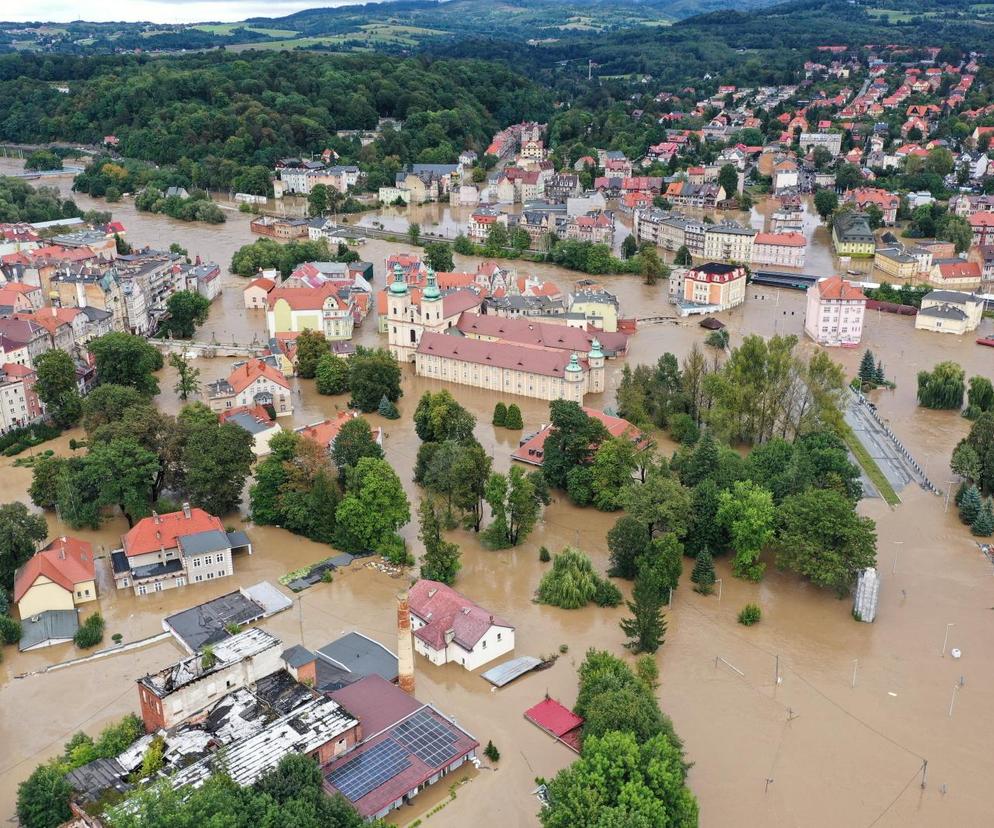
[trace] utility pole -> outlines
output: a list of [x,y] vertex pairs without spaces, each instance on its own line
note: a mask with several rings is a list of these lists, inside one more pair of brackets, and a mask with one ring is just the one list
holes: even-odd
[[928,760],[924,758],[922,769],[922,777],[920,785],[921,789],[925,790],[927,782],[927,770]]
[[592,80],[592,69],[593,63],[592,59],[588,59],[588,81]]
[[948,716],[951,717],[953,712],[953,709],[955,701],[960,685],[958,682],[954,686],[948,711]]
[[944,639],[941,652],[941,656],[944,657],[948,641],[949,629],[955,625],[955,623],[951,622],[946,624],[946,626]]
[[721,601],[722,589],[722,579],[720,578],[716,580],[716,582],[718,586],[718,601],[720,602]]
[[304,634],[303,630],[302,609],[302,596],[298,596],[298,613],[299,627],[301,642],[301,646],[304,646]]
[[855,688],[856,684],[858,664],[858,659],[853,659],[853,670],[852,674],[851,687]]

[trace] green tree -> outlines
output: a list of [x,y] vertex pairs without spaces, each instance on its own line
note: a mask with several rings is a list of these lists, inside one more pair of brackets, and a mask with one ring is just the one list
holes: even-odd
[[735,553],[732,569],[735,576],[757,581],[761,579],[765,565],[759,561],[759,555],[773,535],[774,511],[772,496],[768,491],[749,481],[737,481],[731,491],[721,492],[719,509],[716,518],[719,524],[728,530]]
[[814,199],[814,204],[816,210],[823,221],[827,221],[837,209],[839,205],[839,199],[837,193],[831,189],[819,189],[815,192]]
[[622,257],[627,260],[632,258],[638,251],[638,244],[635,236],[629,233],[623,241],[621,248]]
[[694,567],[691,576],[691,580],[695,585],[694,590],[705,595],[711,594],[716,580],[715,569],[712,555],[706,547],[697,554]]
[[520,430],[524,427],[520,408],[515,404],[513,403],[508,406],[505,422],[505,427],[512,430]]
[[133,388],[142,394],[150,397],[156,395],[159,390],[157,380],[152,373],[163,368],[163,359],[158,350],[140,337],[122,332],[112,332],[89,341],[87,348],[94,358],[98,381],[102,384],[109,384]]
[[456,237],[453,242],[452,248],[453,252],[463,255],[473,255],[476,251],[476,247],[471,240],[467,238],[461,231]]
[[475,417],[454,399],[449,391],[443,390],[436,393],[425,392],[420,399],[413,415],[416,432],[421,440],[427,442],[443,442],[447,440],[462,442],[473,439],[473,432],[476,422]]
[[674,260],[674,265],[681,267],[687,267],[691,266],[693,262],[691,253],[685,245],[681,245],[677,250]]
[[640,271],[639,271],[644,283],[651,286],[656,284],[659,279],[668,276],[667,269],[661,260],[655,247],[651,245],[644,245],[639,252]]
[[103,384],[91,391],[83,400],[83,428],[90,436],[102,425],[119,421],[123,418],[125,412],[133,408],[146,404],[146,397],[133,387],[110,384]]
[[599,826],[666,826],[673,828],[694,828],[698,823],[698,804],[685,784],[686,774],[680,750],[662,733],[641,744],[632,733],[608,732],[603,737],[585,736],[581,758],[557,774],[548,784],[550,805],[538,814],[544,828],[595,828]]
[[0,505],[0,588],[13,589],[15,571],[34,554],[40,541],[47,536],[47,524],[43,517],[29,513],[26,506],[21,502]]
[[400,414],[397,406],[384,395],[380,401],[377,410],[378,414],[386,419],[395,420],[400,418]]
[[988,498],[983,503],[975,519],[971,525],[971,533],[976,536],[983,537],[990,537],[994,532],[994,511],[991,500]]
[[550,486],[562,489],[567,488],[567,474],[577,466],[589,466],[601,442],[609,435],[602,422],[587,415],[578,403],[560,400],[550,403],[550,429],[544,446],[543,473]]
[[553,556],[552,567],[545,572],[538,586],[537,599],[540,603],[558,607],[564,609],[579,609],[594,600],[600,579],[594,571],[589,557],[573,547],[566,547],[560,553]]
[[310,216],[315,217],[323,216],[328,210],[328,189],[327,185],[321,184],[315,184],[308,194],[308,212]]
[[400,386],[401,374],[400,366],[390,352],[382,348],[372,349],[358,348],[356,352],[349,360],[349,386],[353,405],[363,412],[375,411],[384,395],[392,402],[396,402],[402,394]]
[[954,163],[954,158],[952,152],[948,149],[944,147],[936,147],[929,152],[926,158],[924,167],[927,172],[934,173],[943,177],[948,175],[953,171]]
[[216,422],[191,429],[183,448],[184,486],[190,502],[212,514],[221,515],[236,511],[241,502],[243,490],[255,459],[253,448],[253,436],[246,430],[231,423],[220,423]]
[[963,415],[971,419],[976,419],[980,414],[994,410],[994,386],[989,378],[979,375],[970,378],[967,394],[968,405]]
[[18,788],[17,799],[17,814],[19,822],[25,828],[56,828],[69,820],[72,816],[69,805],[72,790],[65,778],[65,771],[56,762],[39,766]]
[[[970,481],[976,481],[980,479],[981,465],[981,460],[973,446],[963,440],[954,450],[951,460],[951,468],[954,473]],[[37,461],[34,468],[38,467]]]
[[88,649],[93,647],[100,643],[103,639],[105,624],[104,620],[99,613],[94,613],[88,616],[76,632],[73,639],[76,646],[81,649]]
[[180,399],[184,401],[188,399],[190,395],[195,395],[200,389],[199,374],[199,369],[191,365],[185,354],[174,353],[169,355],[169,364],[177,372],[177,379],[174,388]]
[[446,541],[442,535],[440,522],[431,499],[426,497],[422,499],[419,509],[420,530],[419,537],[425,548],[421,561],[421,577],[451,585],[461,567],[459,548],[456,544]]
[[133,437],[117,437],[108,442],[94,443],[85,459],[85,465],[98,482],[98,506],[118,506],[127,520],[130,528],[139,519],[151,513],[155,483],[160,468],[158,459],[154,453],[145,448]]
[[918,403],[923,407],[934,409],[958,410],[962,407],[965,390],[965,372],[958,364],[948,361],[937,364],[931,372],[920,371],[917,378],[918,386]]
[[35,391],[55,424],[61,428],[68,428],[78,422],[82,413],[82,400],[78,391],[76,369],[72,358],[65,350],[53,349],[41,354],[35,358],[34,363],[36,374]]
[[662,610],[668,587],[665,583],[664,562],[651,554],[640,561],[633,589],[633,599],[627,602],[627,606],[633,617],[624,619],[620,623],[621,629],[628,638],[626,647],[636,653],[655,653],[664,642],[666,625]]
[[507,406],[502,402],[498,402],[495,406],[492,418],[492,425],[499,427],[504,427],[506,423],[507,413]]
[[972,244],[973,232],[971,226],[966,218],[950,213],[946,213],[941,217],[936,226],[936,237],[942,240],[949,241],[954,243],[956,253],[966,252]]
[[323,333],[316,330],[306,329],[299,334],[296,340],[297,361],[296,372],[301,378],[310,379],[315,378],[318,362],[325,356],[329,354],[329,348],[328,343]]
[[35,461],[32,468],[32,482],[29,489],[29,495],[33,503],[41,509],[54,509],[57,503],[59,481],[64,472],[67,462],[65,458],[55,455],[49,456],[39,456]]
[[634,474],[637,466],[635,444],[626,436],[622,435],[617,437],[610,437],[600,444],[590,468],[590,482],[594,506],[603,511],[615,511],[621,507],[623,493],[627,487],[635,485]]
[[518,545],[525,539],[535,525],[541,510],[541,503],[537,496],[534,484],[519,466],[512,466],[507,475],[494,472],[489,476],[485,489],[485,500],[491,508],[494,519],[484,533],[484,539],[490,545],[496,548],[505,548]]
[[355,468],[363,458],[383,459],[384,455],[382,446],[378,444],[368,421],[362,417],[353,417],[345,422],[341,427],[334,441],[332,449],[332,457],[339,474],[340,480],[345,481],[350,469]]
[[166,300],[166,316],[160,327],[160,335],[184,339],[192,338],[198,326],[202,325],[207,319],[210,308],[210,300],[195,291],[182,290],[174,293]]
[[639,522],[646,534],[647,543],[657,533],[671,532],[679,538],[685,537],[689,524],[689,516],[691,500],[689,491],[676,480],[663,472],[653,470],[646,478],[643,484],[625,488],[622,498],[622,505],[631,517]]
[[349,390],[348,384],[349,376],[349,366],[346,360],[330,353],[326,353],[319,358],[315,368],[315,383],[318,393],[324,395],[335,395],[345,393]]
[[872,385],[876,385],[876,378],[875,359],[873,354],[868,348],[862,357],[858,371],[858,375],[862,383]]
[[860,571],[876,564],[876,535],[874,522],[855,513],[852,503],[840,492],[829,489],[810,489],[786,498],[777,511],[774,547],[778,567],[792,569],[819,586],[832,588],[840,595],[846,594]]
[[608,571],[615,577],[633,579],[638,572],[637,560],[645,553],[650,541],[646,538],[645,527],[629,514],[619,518],[607,534],[607,545],[611,555],[611,567]]
[[516,227],[509,235],[509,244],[517,255],[526,250],[530,247],[532,242],[531,237],[525,229],[521,227]]
[[727,198],[733,198],[738,191],[739,175],[734,165],[726,163],[719,168],[717,183],[724,189]]
[[[0,643],[10,645],[18,643],[22,635],[22,628],[20,623],[8,615],[0,614]],[[6,593],[4,593],[4,602],[6,599]]]
[[451,246],[443,242],[433,242],[425,245],[425,258],[429,267],[438,272],[452,272],[454,269],[453,252]]
[[366,456],[359,459],[355,466],[351,467],[347,475],[346,494],[336,510],[339,543],[343,550],[354,553],[382,552],[387,549],[395,537],[398,529],[410,520],[410,505],[401,483],[395,472],[385,460]]
[[64,167],[62,160],[58,155],[51,151],[46,149],[39,149],[30,153],[25,159],[24,169],[28,171],[37,171],[60,170]]
[[970,485],[964,492],[959,502],[959,516],[962,522],[967,525],[972,525],[977,518],[982,507],[982,499],[979,491],[976,486]]
[[503,254],[505,250],[509,245],[510,239],[506,225],[500,222],[494,222],[489,228],[486,240],[483,247],[483,254],[489,256],[499,256]]
[[419,223],[409,223],[407,233],[411,246],[419,246],[421,229]]
[[480,444],[474,441],[468,444],[460,445],[458,454],[448,469],[448,477],[452,501],[455,507],[463,511],[474,531],[479,532],[483,514],[487,481],[491,472],[492,459],[486,453]]

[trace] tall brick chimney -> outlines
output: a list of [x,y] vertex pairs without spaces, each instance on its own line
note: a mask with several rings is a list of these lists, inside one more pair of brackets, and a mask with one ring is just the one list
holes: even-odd
[[409,694],[413,694],[415,689],[414,662],[411,626],[408,598],[408,592],[405,590],[397,594],[398,665],[398,686]]

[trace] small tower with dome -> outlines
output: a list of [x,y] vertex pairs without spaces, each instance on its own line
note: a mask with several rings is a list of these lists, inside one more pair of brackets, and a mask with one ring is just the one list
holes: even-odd
[[564,373],[564,399],[582,404],[586,388],[586,379],[584,374],[584,370],[580,363],[578,355],[574,352],[571,356]]
[[412,310],[410,290],[402,266],[396,262],[393,267],[393,278],[387,291],[387,329],[389,349],[396,359],[403,361],[409,361],[416,345],[416,338],[412,336],[414,329],[412,322]]
[[594,337],[591,343],[591,348],[587,355],[589,370],[588,390],[593,393],[602,393],[605,389],[606,384],[605,379],[605,356],[598,338]]

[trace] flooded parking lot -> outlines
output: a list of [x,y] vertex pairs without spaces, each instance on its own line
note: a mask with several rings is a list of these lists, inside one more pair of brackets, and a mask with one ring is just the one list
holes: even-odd
[[[864,501],[859,510],[877,520],[881,600],[875,624],[858,624],[850,616],[851,604],[771,567],[760,585],[738,581],[720,560],[721,596],[700,597],[684,581],[667,616],[669,631],[659,655],[661,706],[671,716],[694,764],[688,782],[701,803],[701,825],[839,826],[982,825],[989,822],[990,739],[994,731],[994,664],[990,645],[994,612],[994,570],[942,500],[911,484],[894,510],[880,500]],[[536,826],[535,777],[551,776],[574,756],[523,719],[522,712],[547,694],[570,706],[576,698],[576,668],[589,646],[622,653],[624,608],[565,611],[532,603],[543,569],[536,550],[578,544],[602,571],[607,565],[606,533],[617,516],[575,508],[558,497],[523,546],[498,552],[483,549],[472,532],[453,531],[464,557],[456,588],[517,626],[515,655],[549,655],[569,646],[554,666],[493,693],[485,680],[454,665],[438,668],[417,657],[417,695],[454,717],[483,744],[491,738],[503,755],[497,768],[460,771],[469,781],[431,821],[432,825]],[[49,673],[32,672],[77,654],[71,644],[22,655],[7,647],[0,677],[0,815],[10,816],[18,782],[80,728],[92,732],[138,706],[134,678],[180,657],[178,645],[169,641]],[[971,374],[991,375],[994,353],[964,338],[916,332],[910,319],[871,313],[863,341],[882,361],[897,390],[874,392],[879,412],[942,488],[949,479],[948,456],[969,425],[955,413],[918,410],[915,404],[915,373],[945,359],[956,360]],[[127,642],[159,633],[163,616],[238,587],[270,579],[328,556],[328,547],[229,515],[224,522],[245,526],[256,553],[236,558],[233,578],[146,596],[114,591],[106,559],[99,563],[100,610],[107,620],[107,636],[120,631]],[[354,628],[394,648],[394,597],[401,580],[360,564],[301,594],[292,609],[262,623],[287,643],[318,647]],[[129,242],[164,247],[174,241],[225,266],[236,248],[252,240],[246,214],[228,213],[228,224],[213,228],[135,212],[130,202],[110,206],[127,227]],[[803,295],[750,286],[746,305],[724,315],[735,346],[745,333],[802,333]],[[369,420],[385,428],[387,458],[399,472],[413,505],[419,493],[409,476],[419,444],[410,417],[421,393],[443,385],[417,377],[407,368],[399,421]],[[264,315],[242,309],[241,279],[229,275],[201,336],[247,342],[264,331]],[[706,334],[690,319],[645,326],[633,339],[629,362],[653,361],[666,350],[682,356]],[[519,434],[489,425],[495,397],[475,389],[451,388],[478,419],[476,437],[504,470]],[[604,277],[627,314],[671,316],[663,284],[649,288],[632,277]],[[324,418],[345,405],[346,397],[319,397],[310,381],[297,380],[293,426]],[[0,502],[26,501],[31,472],[1,458]],[[391,817],[403,826],[450,797],[439,785]],[[105,553],[117,546],[126,521],[112,518],[97,532],[76,532]],[[375,288],[382,285],[384,256],[406,246],[370,240],[359,253],[375,264]],[[548,420],[548,408],[539,401],[519,398],[527,433]],[[519,272],[537,273],[568,288],[579,274],[520,262]],[[227,373],[232,359],[198,360],[203,384]],[[744,629],[734,616],[750,600],[763,608],[763,623]],[[588,406],[611,405],[621,365],[613,363],[608,393],[587,397]],[[162,408],[178,410],[169,371],[160,377]],[[856,349],[831,352],[853,374],[862,352]],[[948,623],[960,661],[939,654]],[[365,345],[379,341],[372,315],[356,338]],[[70,432],[45,447],[68,453]],[[51,535],[68,531],[49,513]],[[108,207],[80,196],[81,207]],[[416,524],[403,531],[414,544]],[[927,786],[919,787],[927,758]],[[457,256],[457,268],[475,263]]]

